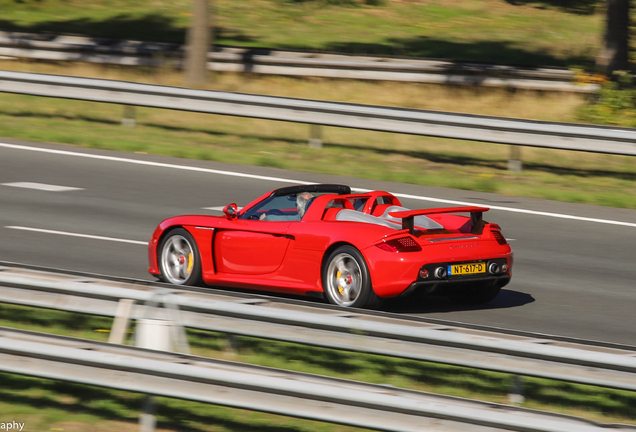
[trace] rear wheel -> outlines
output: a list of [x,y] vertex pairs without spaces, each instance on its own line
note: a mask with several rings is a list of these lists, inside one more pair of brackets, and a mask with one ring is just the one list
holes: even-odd
[[486,303],[494,299],[499,294],[502,286],[496,281],[494,282],[480,282],[456,289],[449,297],[454,302],[459,304],[472,305]]
[[322,271],[322,280],[323,290],[329,302],[336,305],[345,307],[376,308],[380,306],[381,300],[375,293],[372,288],[371,280],[367,265],[361,253],[354,247],[346,245],[338,248],[331,253],[325,262]]
[[167,282],[177,285],[198,285],[201,281],[201,262],[198,248],[194,239],[190,233],[182,228],[178,228],[169,232],[160,243],[159,250],[159,265],[162,277]]

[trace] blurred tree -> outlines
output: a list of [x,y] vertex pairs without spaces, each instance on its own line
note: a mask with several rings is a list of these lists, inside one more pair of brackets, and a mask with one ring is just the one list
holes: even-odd
[[212,34],[209,13],[210,8],[207,0],[192,0],[192,20],[191,25],[187,33],[186,50],[185,77],[185,82],[188,87],[203,87],[207,82],[208,77],[207,64],[207,55],[212,45]]
[[597,59],[597,65],[606,75],[611,76],[614,71],[629,69],[629,32],[630,26],[629,22],[630,4],[630,0],[607,0],[607,5],[604,47]]

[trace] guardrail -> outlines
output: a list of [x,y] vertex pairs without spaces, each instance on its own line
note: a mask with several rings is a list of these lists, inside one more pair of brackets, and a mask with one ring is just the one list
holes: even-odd
[[245,94],[215,91],[209,91],[94,79],[0,71],[0,92],[12,93],[110,103],[264,119],[388,132],[440,137],[455,139],[524,146],[636,156],[636,129],[536,121],[376,106]]
[[[539,67],[535,68],[411,58],[356,56],[310,52],[284,51],[261,48],[217,46],[208,55],[208,68],[215,71],[300,76],[312,76],[343,79],[378,80],[460,85],[470,85],[584,93],[597,92],[600,88],[599,84],[576,82],[575,73],[566,69]],[[172,67],[181,67],[185,47],[178,44],[146,41],[122,40],[62,35],[45,35],[11,32],[0,32],[0,57],[59,61],[70,61],[131,66]]]
[[[632,391],[636,391],[636,348],[616,345],[595,346],[573,341],[559,341],[543,335],[520,336],[437,325],[392,317],[370,315],[363,312],[330,308],[324,309],[278,304],[261,299],[234,299],[219,294],[170,291],[172,301],[180,308],[181,323],[186,327],[324,347],[439,363]],[[98,279],[47,273],[0,266],[0,302],[40,307],[107,316],[117,316],[117,302],[121,299],[131,299],[138,303],[129,316],[134,319],[146,317],[145,303],[157,300],[156,287],[110,282]]]
[[602,424],[578,418],[504,405],[443,396],[382,385],[377,385],[184,355],[30,332],[0,328],[0,371],[121,390],[278,414],[383,431],[408,432],[432,431],[467,432],[491,431],[564,432],[636,431],[636,427],[626,425]]

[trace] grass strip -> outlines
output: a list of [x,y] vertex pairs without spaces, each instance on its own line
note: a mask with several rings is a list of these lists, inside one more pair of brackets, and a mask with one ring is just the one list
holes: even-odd
[[[315,374],[499,403],[506,403],[513,379],[512,375],[438,364],[307,346],[247,337],[236,337],[232,344],[226,334],[188,329],[187,333],[192,354],[207,357]],[[82,430],[80,426],[74,429],[65,424],[72,412],[73,423],[106,425],[110,421],[131,424],[135,421],[142,405],[142,396],[109,390],[12,375],[0,374],[0,412],[13,415],[16,419],[68,430]],[[636,393],[534,378],[523,378],[525,407],[577,416],[601,422],[636,424],[636,416],[632,408],[636,405]],[[183,401],[159,398],[159,429],[198,431],[216,430],[246,431],[267,429],[297,431],[311,430],[346,431],[356,429],[280,417]],[[0,325],[9,327],[103,341],[107,340],[112,319],[15,305],[0,304]],[[46,410],[35,410],[32,406],[46,406]],[[287,429],[274,429],[280,424]]]

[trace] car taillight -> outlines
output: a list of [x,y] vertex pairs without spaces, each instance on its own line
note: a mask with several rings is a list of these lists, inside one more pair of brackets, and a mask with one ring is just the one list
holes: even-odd
[[388,240],[378,244],[376,246],[384,250],[391,252],[417,252],[422,250],[421,246],[411,237],[403,237],[401,238]]
[[505,245],[509,243],[507,241],[500,231],[496,230],[494,230],[490,232],[492,233],[492,234],[498,243],[498,244],[503,245]]

